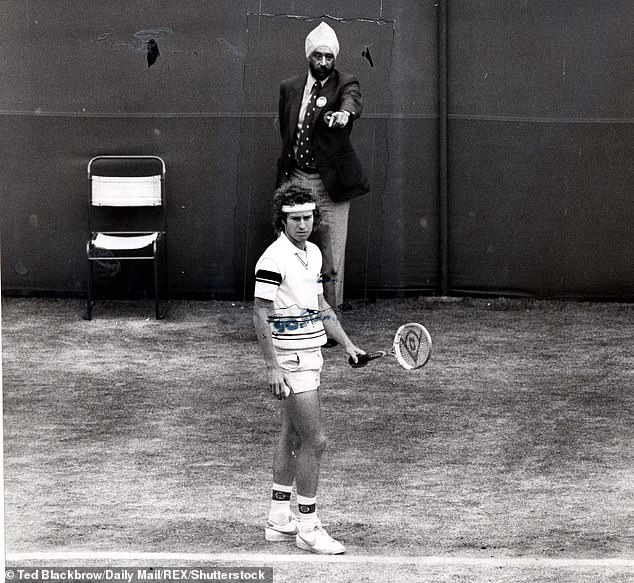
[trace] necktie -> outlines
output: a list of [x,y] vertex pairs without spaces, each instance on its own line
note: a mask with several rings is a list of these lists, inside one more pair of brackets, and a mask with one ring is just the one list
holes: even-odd
[[320,85],[317,80],[311,89],[311,94],[307,106],[304,121],[302,125],[302,129],[298,132],[296,137],[297,145],[297,162],[300,167],[315,167],[315,162],[311,142],[311,137],[315,119],[315,114],[317,95]]

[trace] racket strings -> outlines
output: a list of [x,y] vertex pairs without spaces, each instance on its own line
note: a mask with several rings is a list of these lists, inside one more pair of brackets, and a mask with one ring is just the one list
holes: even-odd
[[424,365],[427,361],[429,357],[430,346],[428,338],[421,326],[412,324],[403,326],[398,343],[397,358],[408,368],[418,368]]

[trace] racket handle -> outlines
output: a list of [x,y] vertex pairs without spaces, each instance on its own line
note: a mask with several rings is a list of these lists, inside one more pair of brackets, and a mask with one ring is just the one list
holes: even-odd
[[358,355],[356,364],[352,358],[353,357],[349,357],[348,361],[351,367],[355,368],[359,368],[365,366],[370,361],[383,356],[385,352],[375,352],[373,353],[369,353]]

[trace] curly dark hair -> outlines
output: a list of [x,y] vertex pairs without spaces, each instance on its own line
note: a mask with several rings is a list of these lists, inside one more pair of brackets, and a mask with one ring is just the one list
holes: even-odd
[[273,224],[274,228],[277,233],[283,232],[285,227],[287,213],[281,211],[284,205],[291,205],[308,203],[313,202],[317,205],[313,213],[314,220],[313,223],[313,229],[317,228],[321,220],[321,215],[317,198],[306,188],[296,184],[290,183],[286,183],[275,191],[273,199]]

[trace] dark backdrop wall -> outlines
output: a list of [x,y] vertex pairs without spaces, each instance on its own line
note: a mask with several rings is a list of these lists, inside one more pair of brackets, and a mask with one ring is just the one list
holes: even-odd
[[505,0],[499,1],[449,0],[449,68],[450,72],[449,167],[450,287],[456,291],[528,292],[544,296],[634,297],[634,47],[631,34],[634,24],[634,3],[629,0]]
[[[440,250],[438,96],[438,1],[415,0],[155,2],[4,0],[0,40],[0,165],[2,288],[6,294],[81,295],[85,289],[88,184],[85,169],[90,158],[99,154],[156,154],[166,159],[170,240],[170,271],[173,294],[184,297],[251,299],[253,263],[272,238],[269,217],[279,139],[276,116],[279,81],[304,70],[303,39],[325,14],[342,42],[338,67],[358,75],[365,100],[364,116],[354,126],[353,139],[372,181],[372,193],[352,204],[346,286],[349,295],[403,292],[440,293]],[[525,295],[634,298],[634,258],[631,203],[634,106],[630,33],[634,20],[634,5],[628,0],[598,2],[594,0],[451,0],[448,4],[449,125],[448,130],[448,268],[450,293],[520,293]],[[150,37],[158,41],[161,57],[148,69],[144,45]]]

